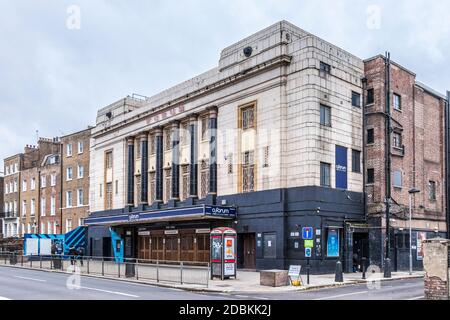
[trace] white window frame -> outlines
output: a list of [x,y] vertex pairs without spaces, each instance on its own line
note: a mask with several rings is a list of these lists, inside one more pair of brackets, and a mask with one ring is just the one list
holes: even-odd
[[66,191],[66,207],[68,208],[72,208],[73,204],[73,195],[72,191]]
[[73,179],[73,168],[71,167],[67,167],[66,170],[66,181],[72,181]]
[[78,179],[82,179],[84,176],[84,166],[82,165],[78,165],[77,168],[77,177]]
[[22,191],[27,191],[27,180],[25,179],[23,179],[22,184]]
[[72,144],[67,144],[66,147],[66,157],[71,157],[72,155]]
[[50,202],[50,212],[51,216],[55,216],[56,214],[56,197],[55,195],[51,195]]
[[[77,190],[77,205],[78,207],[83,206],[84,198],[83,188],[82,190],[81,188]],[[80,196],[81,193],[81,197]],[[81,198],[81,202],[80,201]]]
[[52,174],[51,175],[51,183],[50,183],[52,187],[56,186],[56,174],[54,173]]
[[46,175],[44,174],[45,175],[41,175],[41,188],[45,188],[46,186]]
[[78,154],[83,154],[84,150],[84,141],[78,141]]

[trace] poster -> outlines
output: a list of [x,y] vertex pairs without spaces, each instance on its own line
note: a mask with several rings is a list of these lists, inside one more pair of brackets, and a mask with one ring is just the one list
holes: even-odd
[[224,266],[224,275],[227,276],[234,276],[235,274],[235,264],[233,263],[225,263]]
[[328,230],[327,247],[327,256],[330,257],[339,257],[339,233],[338,229],[330,229]]
[[228,260],[233,260],[235,259],[234,250],[234,243],[235,239],[233,238],[225,238],[225,258],[223,259]]
[[221,259],[222,239],[219,237],[214,237],[216,238],[212,238],[212,254],[211,259],[214,260],[221,260]]
[[427,236],[426,232],[417,232],[417,260],[423,260],[423,241],[426,240],[426,236]]

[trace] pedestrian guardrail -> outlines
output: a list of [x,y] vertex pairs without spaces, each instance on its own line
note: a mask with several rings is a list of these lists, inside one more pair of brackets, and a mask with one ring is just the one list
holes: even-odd
[[116,262],[114,258],[105,257],[83,256],[43,255],[24,255],[20,253],[0,252],[0,266],[13,266],[36,269],[67,271],[74,271],[78,272],[82,275],[93,275],[111,278],[118,278],[131,279],[144,282],[162,282],[208,286],[210,277],[210,268],[209,263],[203,262],[193,262],[139,259],[124,259],[120,262]]

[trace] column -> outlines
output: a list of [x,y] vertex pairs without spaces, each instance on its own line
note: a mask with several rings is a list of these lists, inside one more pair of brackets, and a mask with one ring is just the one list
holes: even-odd
[[147,132],[146,132],[139,135],[140,146],[141,154],[141,185],[140,204],[148,204],[148,136]]
[[198,115],[191,115],[190,120],[189,128],[190,134],[190,173],[189,171],[190,177],[190,197],[198,197],[198,136],[197,132],[198,126]]
[[163,202],[163,132],[161,128],[155,129],[155,139],[156,157],[155,180],[155,202]]
[[217,110],[215,107],[210,110],[209,119],[209,147],[210,151],[209,164],[209,194],[217,195]]
[[178,121],[177,121],[172,124],[171,130],[172,140],[172,162],[171,193],[171,199],[179,200],[179,171],[179,137],[180,137],[179,133],[180,125]]
[[134,206],[134,160],[135,162],[134,155],[134,137],[128,137],[127,140],[128,151],[128,155],[127,182],[127,205],[130,206]]

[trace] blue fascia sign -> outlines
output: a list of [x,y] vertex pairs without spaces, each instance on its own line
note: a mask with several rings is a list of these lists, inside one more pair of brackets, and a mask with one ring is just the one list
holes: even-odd
[[140,219],[140,214],[138,213],[130,213],[128,217],[128,221],[131,222],[139,221]]
[[236,208],[230,207],[210,206],[205,206],[205,214],[212,216],[231,217],[235,217],[236,215]]

